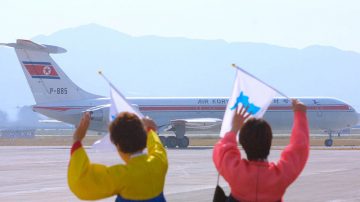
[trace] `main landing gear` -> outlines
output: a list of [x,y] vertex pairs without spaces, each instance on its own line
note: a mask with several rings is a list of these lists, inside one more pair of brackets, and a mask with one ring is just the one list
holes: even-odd
[[169,136],[167,137],[163,136],[159,136],[161,141],[162,141],[163,145],[167,147],[168,148],[177,148],[175,147],[182,148],[186,148],[188,147],[190,142],[188,137],[186,136],[185,135],[185,124],[178,124],[172,127],[174,128],[170,129],[175,132],[175,136]]
[[168,148],[177,148],[175,147],[182,148],[187,148],[189,145],[189,138],[185,136],[182,138],[178,138],[174,136],[169,136],[167,137],[163,136],[159,136],[161,141],[165,147],[166,146]]

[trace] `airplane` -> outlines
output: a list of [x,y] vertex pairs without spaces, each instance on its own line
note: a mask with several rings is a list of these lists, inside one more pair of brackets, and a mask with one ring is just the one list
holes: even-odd
[[[50,56],[50,54],[65,53],[65,49],[57,46],[38,44],[28,40],[17,39],[16,43],[6,43],[0,44],[14,48],[29,85],[36,102],[33,106],[33,110],[47,116],[70,124],[77,125],[84,111],[90,111],[92,114],[90,129],[95,131],[106,132],[109,124],[109,113],[110,101],[108,97],[93,94],[86,91],[77,86],[62,70]],[[175,133],[175,136],[159,136],[163,143],[169,148],[185,148],[189,146],[189,139],[186,135],[186,127],[210,127],[221,123],[229,97],[203,97],[199,98],[183,97],[171,97],[143,98],[139,97],[137,98],[127,98],[130,103],[141,111],[145,115],[153,118],[161,130],[169,129]],[[297,98],[307,106],[309,125],[312,132],[326,132],[329,136],[325,141],[325,146],[333,146],[332,134],[340,131],[345,128],[350,128],[358,123],[358,115],[355,109],[345,102],[335,98]],[[273,131],[290,131],[292,126],[293,118],[293,113],[290,100],[283,98],[274,98],[264,117],[272,126]]]

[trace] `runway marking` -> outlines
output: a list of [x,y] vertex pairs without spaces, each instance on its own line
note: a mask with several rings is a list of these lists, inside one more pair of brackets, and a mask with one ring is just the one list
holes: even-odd
[[331,170],[327,170],[317,171],[310,173],[305,173],[301,175],[303,176],[308,176],[322,174],[330,173],[343,172],[350,171],[353,169],[333,169]]
[[352,198],[342,199],[328,200],[326,201],[329,202],[343,202],[356,201],[360,201],[360,197],[355,197],[357,198]]
[[27,194],[43,192],[53,191],[64,190],[69,188],[64,186],[62,187],[45,188],[41,188],[34,190],[14,191],[2,193],[0,193],[0,197],[13,196],[15,196],[21,194]]
[[[170,195],[175,194],[186,193],[196,191],[200,191],[210,189],[215,189],[216,185],[216,183],[213,184],[215,185],[207,186],[202,186],[202,188],[190,188],[178,191],[166,191],[165,189],[165,195]],[[226,188],[229,186],[223,185],[221,185],[222,188]]]

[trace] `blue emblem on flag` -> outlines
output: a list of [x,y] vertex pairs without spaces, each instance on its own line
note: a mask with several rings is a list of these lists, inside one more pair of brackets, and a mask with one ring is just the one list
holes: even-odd
[[256,114],[261,108],[257,106],[252,103],[249,103],[249,97],[247,96],[241,91],[239,97],[237,98],[235,103],[233,107],[229,108],[232,110],[234,110],[238,107],[239,103],[242,104],[246,109],[248,106],[247,112],[252,115]]

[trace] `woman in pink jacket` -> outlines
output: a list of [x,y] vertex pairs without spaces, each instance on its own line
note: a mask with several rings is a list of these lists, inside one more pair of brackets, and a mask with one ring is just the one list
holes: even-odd
[[[216,144],[213,153],[213,160],[216,167],[221,176],[228,182],[231,190],[230,198],[234,201],[264,201],[269,202],[282,201],[282,198],[288,186],[299,176],[307,161],[309,153],[309,131],[305,105],[297,100],[292,100],[292,104],[294,113],[294,122],[289,145],[284,150],[281,154],[280,160],[276,163],[267,160],[271,146],[272,138],[272,131],[270,126],[265,120],[252,118],[244,122],[249,116],[243,108],[237,111],[234,116],[231,130]],[[242,159],[237,143],[236,137],[240,130],[239,141],[247,154],[247,159]]]

